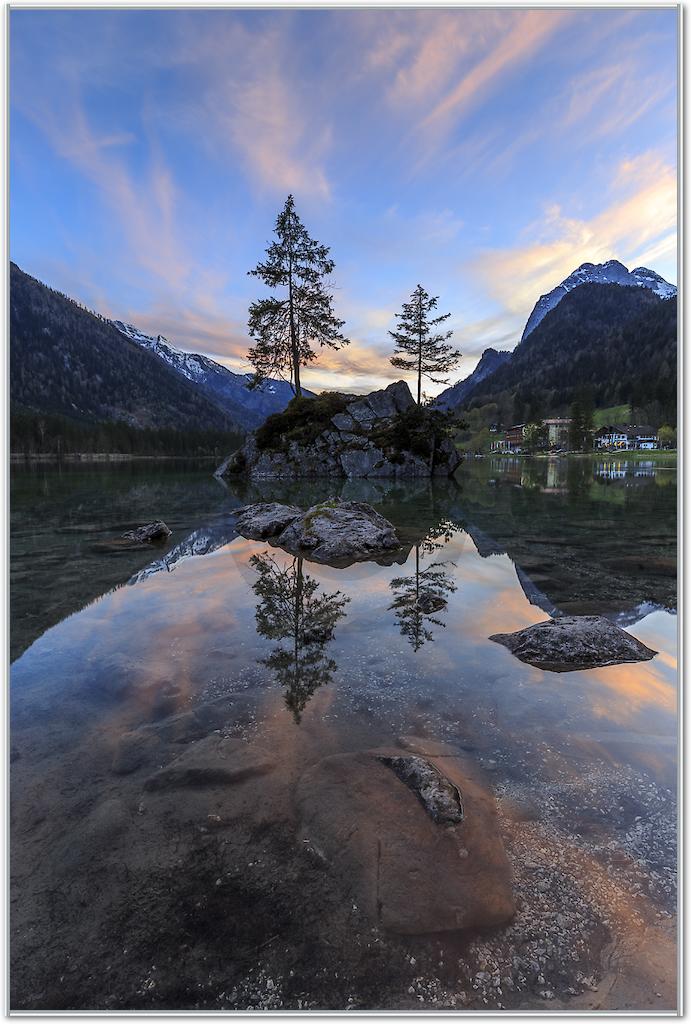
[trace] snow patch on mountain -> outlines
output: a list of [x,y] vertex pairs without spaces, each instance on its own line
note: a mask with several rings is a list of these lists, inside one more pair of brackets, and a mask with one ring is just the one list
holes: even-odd
[[580,285],[586,283],[616,284],[631,287],[645,287],[653,291],[660,297],[665,299],[677,294],[677,288],[665,280],[655,272],[643,267],[639,267],[630,272],[622,263],[616,260],[610,260],[601,264],[585,263],[580,266],[563,281],[548,293],[540,297],[529,317],[521,339],[523,341],[537,326],[549,311],[555,307],[564,296]]
[[[175,347],[162,335],[153,336],[146,334],[131,324],[113,319],[112,325],[132,341],[150,351],[180,374],[203,390],[220,407],[232,415],[246,427],[253,428],[261,424],[267,416],[284,409],[293,396],[291,385],[284,381],[268,379],[259,389],[251,390],[247,387],[252,377],[252,373],[235,373],[208,357],[197,353],[185,352]],[[309,392],[302,392],[310,397]]]

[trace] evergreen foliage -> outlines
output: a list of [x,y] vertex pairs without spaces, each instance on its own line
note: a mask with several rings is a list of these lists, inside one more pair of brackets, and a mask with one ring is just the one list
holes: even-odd
[[27,456],[45,455],[66,456],[81,454],[104,454],[108,453],[128,455],[211,456],[221,457],[241,444],[244,435],[217,430],[189,429],[183,431],[170,428],[138,428],[122,421],[106,421],[98,423],[88,423],[53,414],[43,414],[13,407],[10,418],[10,449],[12,453]]
[[289,443],[293,441],[303,444],[308,444],[315,440],[323,430],[327,429],[333,416],[343,411],[347,405],[356,398],[352,395],[345,395],[335,392],[324,392],[314,398],[294,397],[283,412],[274,414],[268,417],[255,434],[258,450],[286,451]]
[[388,332],[396,344],[395,353],[389,361],[397,368],[415,372],[417,379],[417,405],[422,403],[422,376],[426,377],[435,383],[449,384],[448,381],[435,375],[449,373],[461,358],[461,353],[448,343],[453,331],[435,332],[435,328],[449,318],[451,314],[445,314],[434,317],[430,315],[437,307],[439,297],[431,297],[419,283],[409,301],[403,303],[402,310],[396,317],[399,322],[396,330]]
[[266,249],[266,259],[249,272],[270,287],[284,289],[281,298],[273,295],[252,303],[249,310],[248,329],[255,344],[247,353],[256,373],[250,387],[259,387],[267,377],[276,376],[290,381],[297,397],[301,397],[300,368],[317,358],[313,345],[337,349],[349,342],[341,333],[344,322],[336,317],[333,310],[333,298],[326,282],[335,265],[326,246],[312,239],[295,211],[294,199],[290,194],[277,218],[275,228],[276,240]]

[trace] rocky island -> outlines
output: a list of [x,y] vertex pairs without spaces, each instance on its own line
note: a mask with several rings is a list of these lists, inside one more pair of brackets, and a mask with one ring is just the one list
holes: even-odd
[[407,383],[399,381],[363,397],[329,392],[314,398],[295,397],[284,412],[270,416],[258,430],[249,435],[244,445],[225,460],[215,473],[217,477],[261,479],[342,478],[401,478],[451,476],[462,461],[452,437],[453,417],[445,412],[416,405]]

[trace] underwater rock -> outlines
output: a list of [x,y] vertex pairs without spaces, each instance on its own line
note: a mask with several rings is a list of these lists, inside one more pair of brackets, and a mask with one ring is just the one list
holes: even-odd
[[160,746],[160,739],[151,730],[138,730],[124,733],[118,740],[111,765],[113,773],[122,775],[131,773],[148,762],[152,761]]
[[433,614],[445,608],[448,603],[444,597],[439,594],[430,593],[421,595],[417,601],[418,608],[426,615]]
[[233,784],[272,770],[273,762],[264,751],[241,740],[232,738],[224,738],[217,732],[200,740],[189,744],[181,754],[167,765],[145,780],[144,790],[162,790],[189,787]]
[[539,668],[550,671],[562,672],[649,660],[659,653],[649,648],[623,629],[601,616],[569,616],[565,615],[532,625],[522,630],[507,634],[494,634],[488,638],[505,646],[520,660]]
[[[502,925],[513,916],[512,876],[499,831],[493,796],[473,777],[458,756],[413,757],[401,749],[392,748],[329,756],[304,772],[297,786],[296,801],[301,820],[301,840],[321,851],[330,871],[352,881],[352,899],[375,925],[399,934],[418,934]],[[449,822],[444,823],[444,813],[457,820]]]

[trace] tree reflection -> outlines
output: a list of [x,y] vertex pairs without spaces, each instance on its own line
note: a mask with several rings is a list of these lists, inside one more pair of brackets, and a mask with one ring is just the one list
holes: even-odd
[[433,562],[424,568],[420,567],[420,552],[430,553],[443,547],[452,537],[456,528],[452,522],[444,521],[415,546],[415,572],[408,576],[395,578],[389,583],[395,597],[388,609],[393,610],[402,634],[408,641],[416,653],[426,642],[434,639],[431,626],[436,625],[445,628],[445,623],[435,616],[446,608],[448,595],[457,589],[447,568],[450,562]]
[[317,688],[329,682],[337,667],[336,662],[325,654],[325,647],[332,640],[336,624],[345,615],[344,608],[350,599],[339,591],[317,594],[320,584],[303,571],[303,558],[297,557],[284,568],[268,552],[251,558],[250,563],[260,576],[252,587],[259,600],[256,611],[257,632],[268,639],[287,642],[278,644],[262,663],[272,670],[285,690],[285,700],[296,721],[300,721],[302,712]]

